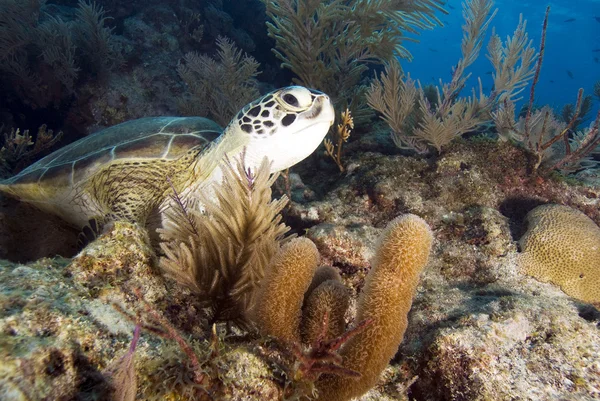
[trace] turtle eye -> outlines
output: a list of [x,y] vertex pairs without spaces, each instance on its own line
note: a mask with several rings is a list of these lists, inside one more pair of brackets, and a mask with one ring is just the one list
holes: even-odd
[[298,113],[307,110],[313,103],[310,91],[303,87],[295,86],[285,88],[283,87],[276,98],[279,104],[283,109]]
[[290,105],[295,107],[299,107],[299,103],[297,98],[293,95],[288,93],[283,96],[283,100]]

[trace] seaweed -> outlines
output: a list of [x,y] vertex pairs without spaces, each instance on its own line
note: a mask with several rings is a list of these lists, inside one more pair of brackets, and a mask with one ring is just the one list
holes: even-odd
[[459,97],[470,75],[465,71],[477,58],[482,47],[485,34],[496,11],[492,11],[493,2],[486,0],[468,0],[463,5],[463,13],[465,17],[464,34],[462,41],[462,57],[453,68],[451,81],[447,83],[440,83],[432,103],[433,90],[429,87],[425,90],[409,76],[405,75],[397,61],[390,62],[380,77],[372,82],[367,97],[370,106],[381,114],[384,121],[390,126],[394,143],[400,148],[407,148],[421,152],[426,152],[433,148],[439,152],[452,141],[491,119],[493,111],[504,102],[512,102],[518,97],[534,74],[533,64],[535,59],[535,52],[526,32],[526,23],[521,16],[513,35],[504,42],[493,31],[488,46],[488,57],[494,68],[494,89],[488,94],[484,94],[480,80],[478,91],[472,88],[472,95],[468,97]]
[[186,115],[193,115],[208,116],[224,127],[241,107],[258,97],[259,93],[255,78],[260,72],[258,71],[259,65],[255,59],[239,50],[232,41],[224,37],[218,37],[216,44],[218,48],[217,59],[194,52],[187,53],[184,58],[184,63],[178,64],[177,71],[189,88],[184,100],[180,101],[180,106]]
[[265,268],[283,240],[283,236],[289,229],[282,221],[280,212],[287,202],[287,197],[271,201],[271,186],[278,176],[269,174],[269,164],[265,159],[256,173],[247,170],[245,166],[237,161],[228,161],[223,167],[224,179],[222,184],[214,187],[214,200],[208,193],[196,200],[185,203],[174,193],[175,206],[168,214],[169,218],[163,229],[159,230],[162,241],[160,246],[164,254],[160,261],[161,267],[167,275],[192,291],[206,309],[211,321],[231,321],[246,328],[249,324],[247,313],[254,305],[255,291],[263,277]]
[[354,0],[350,1],[332,0],[325,1],[311,0],[282,0],[270,1],[262,0],[271,21],[267,23],[268,33],[275,41],[276,45],[273,51],[284,67],[291,70],[296,76],[293,81],[298,84],[322,90],[331,96],[337,109],[349,109],[358,125],[367,122],[372,115],[365,102],[365,92],[367,87],[360,82],[371,65],[380,64],[398,56],[409,59],[411,54],[402,46],[406,32],[415,32],[419,29],[431,28],[438,22],[433,13],[441,8],[442,2],[437,0],[421,0],[408,2],[384,0]]
[[0,81],[26,104],[34,108],[42,108],[59,104],[72,96],[80,88],[83,82],[103,77],[121,64],[121,56],[116,44],[112,29],[106,26],[107,17],[102,7],[95,4],[79,1],[74,21],[66,21],[57,16],[53,16],[44,10],[46,0],[30,0],[26,1],[8,0],[0,0]]

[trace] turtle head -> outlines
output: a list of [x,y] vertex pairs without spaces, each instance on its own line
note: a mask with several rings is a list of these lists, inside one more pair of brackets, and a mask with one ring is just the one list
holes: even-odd
[[334,120],[334,110],[328,96],[318,91],[299,86],[291,86],[276,90],[245,106],[230,123],[226,129],[227,134],[243,140],[245,144],[245,164],[250,167],[257,167],[266,156],[272,163],[271,172],[281,171],[301,161],[311,154],[323,140]]

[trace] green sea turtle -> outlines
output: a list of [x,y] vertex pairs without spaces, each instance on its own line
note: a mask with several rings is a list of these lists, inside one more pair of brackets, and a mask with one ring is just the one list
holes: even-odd
[[274,91],[245,106],[231,121],[224,130],[213,121],[199,117],[157,117],[137,119],[108,128],[72,143],[45,157],[13,177],[0,182],[0,190],[46,211],[57,215],[79,228],[85,227],[90,220],[122,219],[144,224],[152,211],[163,210],[170,200],[174,188],[184,199],[197,191],[207,190],[206,184],[219,180],[222,176],[220,165],[225,158],[235,159],[243,156],[247,168],[257,168],[265,156],[272,162],[271,172],[281,171],[301,161],[314,151],[323,139],[334,120],[334,112],[328,95],[296,85]]

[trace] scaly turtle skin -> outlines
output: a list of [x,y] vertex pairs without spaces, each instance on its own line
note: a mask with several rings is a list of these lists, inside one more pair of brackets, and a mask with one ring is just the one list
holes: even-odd
[[166,117],[144,118],[123,123],[101,131],[66,146],[40,160],[15,176],[0,183],[0,190],[51,213],[56,214],[77,227],[82,228],[92,219],[123,219],[143,224],[153,211],[164,210],[174,189],[185,199],[195,192],[207,190],[207,184],[222,179],[220,164],[225,158],[238,159],[243,155],[245,166],[256,169],[265,156],[272,162],[271,172],[281,171],[301,161],[314,151],[326,134],[334,119],[334,111],[329,99],[324,93],[297,86],[276,90],[245,106],[232,120],[224,130],[211,120],[198,117]]

